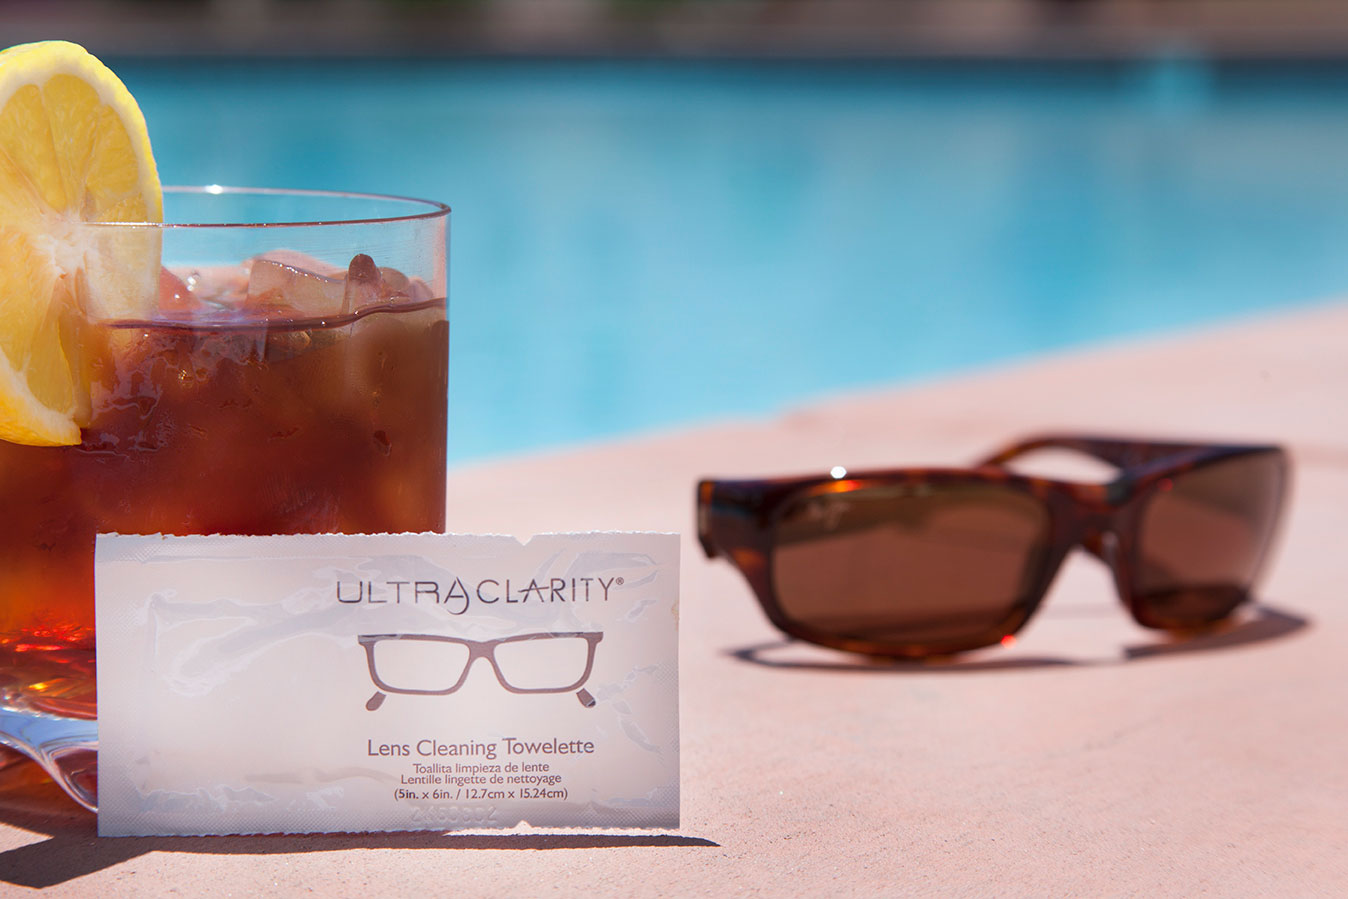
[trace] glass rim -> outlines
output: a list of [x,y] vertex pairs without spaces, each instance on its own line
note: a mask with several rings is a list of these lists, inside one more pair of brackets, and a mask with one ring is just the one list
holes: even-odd
[[218,184],[196,186],[164,185],[161,190],[166,194],[211,196],[222,195],[244,195],[282,197],[304,197],[404,203],[418,210],[400,215],[331,218],[302,221],[255,222],[85,222],[80,225],[98,228],[121,228],[167,230],[254,229],[273,229],[326,227],[348,225],[365,225],[435,219],[447,217],[452,208],[442,202],[404,196],[350,191],[222,186]]

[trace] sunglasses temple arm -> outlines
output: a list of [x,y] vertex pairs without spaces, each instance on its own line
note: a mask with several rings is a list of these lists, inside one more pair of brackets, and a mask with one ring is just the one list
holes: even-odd
[[705,478],[698,483],[697,492],[697,522],[698,540],[707,558],[712,559],[720,557],[723,553],[721,542],[717,540],[716,533],[718,529],[717,500],[717,482]]
[[1018,457],[1043,449],[1060,449],[1078,452],[1125,470],[1147,464],[1189,450],[1202,449],[1201,445],[1180,443],[1154,442],[1074,435],[1043,435],[1018,442],[1003,448],[979,462],[980,466],[1001,466]]

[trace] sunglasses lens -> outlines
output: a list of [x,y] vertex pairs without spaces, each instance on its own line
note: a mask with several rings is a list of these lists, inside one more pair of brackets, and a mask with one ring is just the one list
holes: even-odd
[[1156,627],[1186,628],[1216,622],[1229,615],[1246,597],[1268,551],[1278,520],[1285,480],[1285,466],[1282,454],[1270,452],[1236,457],[1176,475],[1149,500],[1140,522],[1135,598],[1141,620]]
[[995,643],[1023,621],[1048,555],[1050,521],[1046,507],[1036,499],[1000,484],[867,486],[857,489],[806,495],[786,508],[776,527],[771,573],[780,612],[805,632],[846,644],[848,648],[882,654],[919,655],[956,651]]

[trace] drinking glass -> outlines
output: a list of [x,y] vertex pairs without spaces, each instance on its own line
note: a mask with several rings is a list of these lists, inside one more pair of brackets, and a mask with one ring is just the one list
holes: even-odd
[[157,294],[130,305],[146,315],[75,323],[73,362],[89,387],[80,415],[82,443],[69,447],[0,446],[0,649],[0,744],[1,764],[18,762],[13,749],[38,761],[79,804],[94,810],[97,803],[94,599],[94,544],[96,533],[235,534],[443,532],[445,522],[448,338],[446,290],[449,207],[430,201],[345,193],[221,188],[165,188],[165,224],[84,224],[86,244],[163,254]]

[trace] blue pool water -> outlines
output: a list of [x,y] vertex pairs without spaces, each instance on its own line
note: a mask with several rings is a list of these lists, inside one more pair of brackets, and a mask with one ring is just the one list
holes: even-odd
[[831,392],[916,378],[1059,347],[1181,327],[1348,292],[1348,69],[1213,67],[1177,59],[1116,65],[842,65],[610,62],[112,62],[145,109],[163,181],[341,189],[425,196],[451,203],[451,460],[456,461],[744,414],[763,414]]

